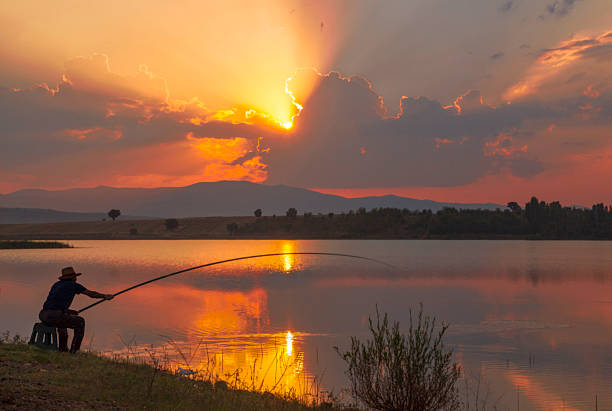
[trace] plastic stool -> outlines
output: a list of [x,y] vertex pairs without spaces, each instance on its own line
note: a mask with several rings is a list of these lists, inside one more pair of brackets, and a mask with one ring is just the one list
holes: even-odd
[[40,322],[34,324],[32,334],[28,344],[36,346],[43,349],[52,350],[58,350],[58,345],[57,332],[56,327],[45,324]]

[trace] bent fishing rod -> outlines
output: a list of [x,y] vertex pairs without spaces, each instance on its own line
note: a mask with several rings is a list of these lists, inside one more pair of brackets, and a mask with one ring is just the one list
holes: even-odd
[[[114,297],[150,283],[176,275],[210,266],[236,261],[250,259],[275,256],[298,255],[312,255],[335,256],[353,258],[365,260],[381,264],[395,269],[395,267],[385,262],[368,257],[339,253],[315,252],[287,252],[283,253],[272,253],[246,256],[223,260],[191,267],[157,277],[137,284],[113,294],[111,295]],[[107,300],[103,299],[78,310],[79,314],[84,311],[89,309]]]

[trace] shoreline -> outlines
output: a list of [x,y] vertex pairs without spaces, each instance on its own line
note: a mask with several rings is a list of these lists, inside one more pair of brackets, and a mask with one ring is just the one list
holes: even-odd
[[0,409],[40,409],[53,410],[76,409],[160,409],[261,410],[276,409],[280,410],[341,409],[326,403],[319,406],[307,406],[290,397],[285,398],[269,393],[230,388],[226,384],[176,375],[161,368],[140,362],[118,358],[110,358],[90,352],[81,352],[74,355],[55,351],[44,350],[17,341],[13,342],[0,342]]
[[337,240],[513,240],[536,241],[540,240],[561,241],[612,241],[612,234],[603,238],[597,238],[587,235],[554,236],[540,233],[492,233],[474,232],[452,233],[430,232],[427,226],[412,226],[407,222],[395,224],[392,220],[377,226],[372,226],[366,223],[351,226],[343,216],[331,217],[326,216],[268,217],[239,216],[235,217],[202,217],[171,219],[131,220],[74,222],[41,223],[37,224],[0,224],[0,241],[24,241],[43,240],[47,241],[94,240]]

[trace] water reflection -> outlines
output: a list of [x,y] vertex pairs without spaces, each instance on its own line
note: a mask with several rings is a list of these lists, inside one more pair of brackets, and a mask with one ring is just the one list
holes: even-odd
[[[182,275],[145,286],[87,311],[86,344],[103,351],[148,355],[144,349],[166,356],[170,369],[186,368],[245,386],[313,396],[321,388],[337,391],[346,385],[343,363],[331,347],[347,347],[351,336],[367,337],[367,317],[373,313],[376,304],[404,326],[408,309],[423,301],[426,311],[451,324],[447,343],[455,348],[456,356],[469,375],[482,375],[499,409],[543,410],[592,408],[597,394],[600,409],[612,409],[612,242],[402,241],[74,241],[80,248],[61,250],[0,250],[0,328],[28,335],[41,305],[61,266],[72,265],[85,273],[80,280],[86,287],[101,291],[116,291],[152,277],[194,265],[244,255],[278,252],[315,251],[358,254],[383,260],[402,268],[396,271],[359,261],[311,256],[281,256],[242,261]],[[82,307],[91,301],[78,295],[73,306]]]
[[293,351],[293,334],[289,331],[287,331],[286,338],[286,352],[288,356],[291,356]]
[[[293,268],[295,264],[295,260],[296,256],[294,255],[285,255],[281,257],[283,262],[283,269],[285,273],[289,273]],[[296,250],[294,241],[287,241],[282,243],[282,253],[292,253]]]

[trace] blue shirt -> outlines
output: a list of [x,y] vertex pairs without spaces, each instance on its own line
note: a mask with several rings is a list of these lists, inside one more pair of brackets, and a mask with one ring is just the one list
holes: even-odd
[[74,298],[75,294],[79,294],[86,290],[86,288],[75,281],[69,280],[60,280],[53,284],[50,290],[48,297],[43,306],[43,310],[67,310],[70,306]]

